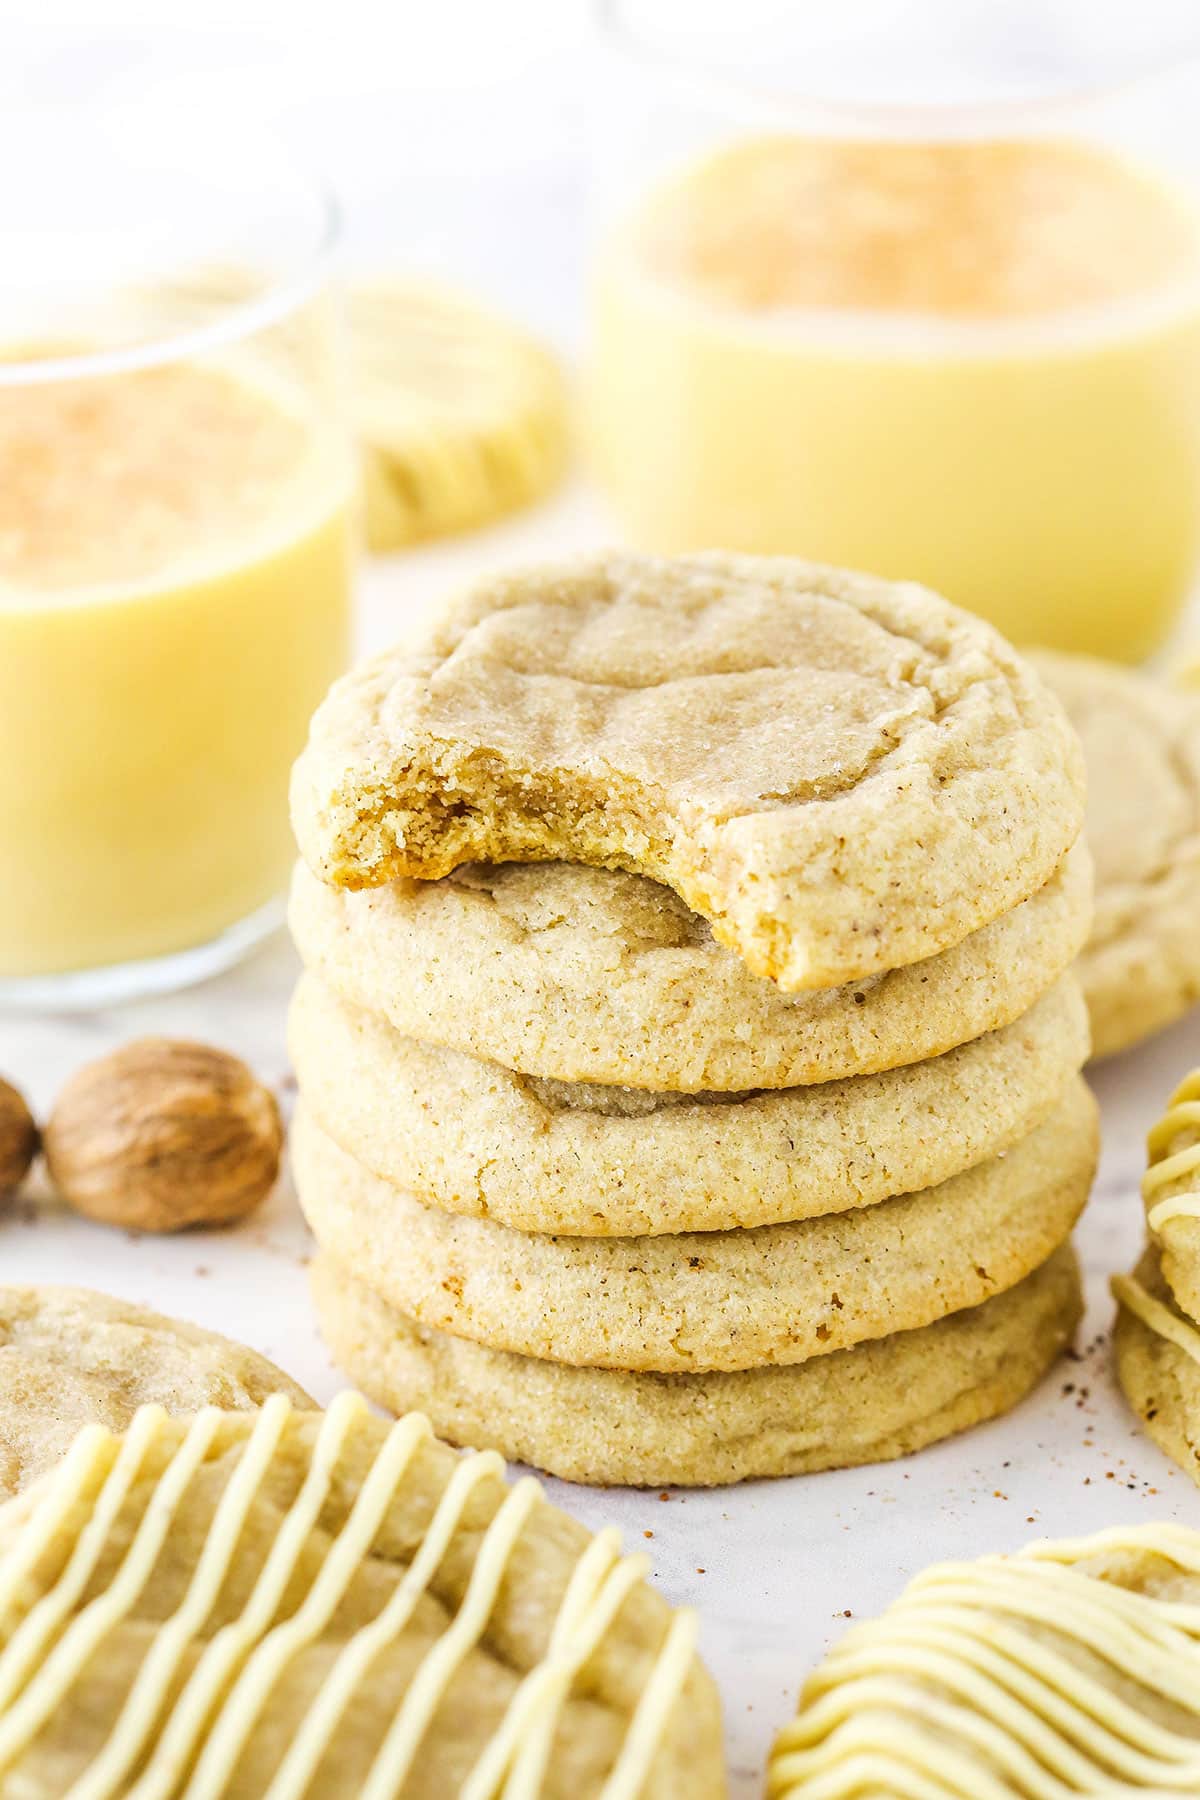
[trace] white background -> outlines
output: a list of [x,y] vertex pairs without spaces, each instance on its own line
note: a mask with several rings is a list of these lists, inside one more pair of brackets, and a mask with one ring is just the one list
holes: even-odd
[[[240,109],[273,120],[348,199],[351,253],[451,271],[475,282],[568,345],[576,342],[583,225],[585,104],[596,100],[586,12],[575,0],[274,7],[221,0],[169,7],[42,0],[36,11],[1,6],[0,102],[60,106],[167,89],[234,114]],[[1092,1301],[1079,1365],[1065,1364],[1014,1417],[897,1465],[701,1495],[600,1494],[553,1485],[556,1496],[587,1521],[616,1520],[630,1547],[649,1549],[662,1590],[702,1609],[705,1651],[725,1693],[734,1794],[757,1794],[768,1737],[787,1715],[799,1680],[846,1621],[879,1609],[928,1560],[1014,1546],[1034,1535],[1069,1533],[1167,1516],[1200,1522],[1200,1495],[1138,1432],[1113,1387],[1108,1363],[1108,1273],[1132,1265],[1140,1235],[1141,1137],[1181,1072],[1200,1057],[1200,1018],[1096,1072],[1107,1146],[1101,1179],[1082,1234]],[[84,1281],[231,1332],[271,1354],[325,1401],[339,1385],[316,1337],[305,1286],[306,1235],[286,1184],[256,1219],[234,1233],[138,1240],[65,1216],[45,1197],[0,1222],[0,1251],[6,1280]],[[241,970],[190,994],[92,1016],[0,1020],[0,1064],[45,1110],[62,1078],[84,1059],[143,1030],[198,1036],[237,1050],[284,1090],[283,1014],[295,967],[289,947],[278,939]],[[597,503],[579,486],[530,514],[476,537],[374,566],[365,586],[361,638],[376,644],[462,575],[501,561],[602,540],[612,532]],[[1046,8],[1014,5],[984,44],[1037,65]],[[1095,9],[1099,43],[1111,9]],[[895,16],[905,8],[878,4],[865,10]]]

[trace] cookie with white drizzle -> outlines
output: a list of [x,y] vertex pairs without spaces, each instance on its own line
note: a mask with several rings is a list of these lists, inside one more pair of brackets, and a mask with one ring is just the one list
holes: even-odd
[[1155,1123],[1147,1137],[1148,1166],[1141,1185],[1148,1229],[1159,1250],[1162,1274],[1184,1313],[1200,1320],[1200,1069],[1192,1070],[1173,1092],[1163,1117]]
[[507,1487],[497,1455],[455,1456],[415,1414],[389,1428],[348,1392],[323,1413],[297,1412],[281,1394],[252,1416],[212,1409],[174,1420],[157,1407],[142,1408],[122,1437],[88,1426],[56,1469],[0,1513],[0,1784],[30,1800],[86,1799],[237,1800],[377,1800],[557,1796],[564,1800],[649,1800],[683,1793],[705,1800],[725,1794],[718,1699],[695,1653],[695,1617],[671,1610],[645,1583],[645,1559],[622,1557],[614,1530],[591,1536],[546,1502],[532,1477]]
[[569,403],[564,375],[552,353],[513,323],[441,283],[388,276],[352,282],[346,292],[352,421],[361,447],[367,539],[371,549],[382,550],[474,527],[540,498],[560,476],[567,460]]
[[1111,1285],[1119,1306],[1114,1336],[1114,1353],[1118,1380],[1132,1410],[1140,1418],[1149,1436],[1200,1485],[1200,1327],[1180,1308],[1163,1274],[1156,1246],[1149,1245],[1132,1274],[1114,1276]]
[[1129,1403],[1155,1441],[1200,1484],[1200,1322],[1200,1107],[1200,1070],[1194,1070],[1175,1088],[1164,1114],[1147,1134],[1148,1166],[1141,1186],[1148,1230],[1148,1245],[1133,1274],[1114,1276],[1111,1286],[1119,1305],[1114,1347],[1118,1378]]
[[[444,283],[395,273],[357,277],[344,286],[348,413],[360,451],[364,522],[368,546],[381,551],[481,525],[540,498],[560,477],[568,457],[570,403],[566,380],[554,354],[515,323]],[[274,285],[269,271],[249,265],[208,262],[128,293],[136,325],[145,333],[148,316],[157,334],[166,328],[211,324],[224,317],[231,305],[265,297]],[[304,320],[273,322],[272,347],[300,362],[312,353]]]
[[1200,1792],[1200,1532],[1165,1523],[1116,1529],[1074,1541],[1034,1543],[1018,1554],[925,1569],[882,1616],[850,1628],[804,1685],[796,1719],[782,1730],[769,1760],[768,1800],[856,1800],[869,1794],[904,1800],[1064,1800],[1080,1795]]

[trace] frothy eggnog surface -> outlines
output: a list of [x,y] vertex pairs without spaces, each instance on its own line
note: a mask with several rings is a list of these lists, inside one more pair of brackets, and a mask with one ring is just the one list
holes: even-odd
[[10,874],[0,888],[0,976],[24,976],[120,962],[202,944],[280,891],[290,859],[285,779],[313,706],[344,660],[350,572],[346,471],[280,386],[232,366],[191,363],[6,385],[0,373],[0,826]]
[[1108,154],[1064,141],[846,141],[775,135],[727,146],[656,190],[608,238],[596,267],[589,417],[596,465],[637,542],[665,552],[712,546],[806,555],[924,581],[994,620],[1008,635],[1134,658],[1153,648],[1185,594],[1200,545],[1200,238],[1193,213],[1160,183]]

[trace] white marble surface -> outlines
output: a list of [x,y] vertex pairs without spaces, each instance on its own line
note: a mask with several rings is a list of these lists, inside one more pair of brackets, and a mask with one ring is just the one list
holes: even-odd
[[[618,1523],[629,1546],[648,1549],[662,1591],[702,1610],[704,1649],[724,1692],[735,1800],[757,1795],[769,1736],[788,1714],[799,1679],[846,1623],[883,1606],[910,1574],[931,1560],[1017,1545],[1031,1536],[1082,1532],[1119,1522],[1169,1517],[1200,1522],[1200,1493],[1141,1435],[1114,1388],[1109,1368],[1107,1277],[1132,1265],[1142,1230],[1138,1196],[1143,1134],[1180,1072],[1200,1059],[1200,1016],[1094,1073],[1104,1112],[1105,1151],[1100,1180],[1081,1232],[1091,1303],[1077,1362],[1065,1362],[1012,1417],[900,1464],[704,1494],[604,1493],[551,1484],[556,1497],[590,1524]],[[257,1217],[231,1232],[139,1239],[71,1217],[43,1196],[0,1219],[0,1261],[6,1280],[86,1282],[240,1337],[275,1358],[325,1402],[340,1385],[315,1332],[303,1269],[310,1242],[286,1183]],[[197,1036],[240,1052],[289,1099],[282,1024],[296,962],[280,937],[239,970],[190,992],[97,1014],[0,1019],[0,1069],[19,1081],[43,1111],[69,1070],[129,1036],[147,1031]],[[481,537],[377,566],[369,576],[363,612],[363,644],[386,640],[422,605],[474,568],[603,538],[604,518],[583,493],[570,492],[547,507]]]
[[[272,0],[191,0],[159,9],[159,34],[151,41],[137,0],[107,0],[103,20],[86,0],[54,0],[6,19],[0,96],[63,106],[175,87],[194,99],[219,89],[222,106],[248,102],[323,167],[349,199],[350,247],[460,273],[568,341],[575,335],[582,208],[579,110],[593,73],[577,48],[583,0],[451,1],[421,15],[356,0],[300,33]],[[1109,1369],[1107,1276],[1132,1264],[1140,1238],[1141,1137],[1180,1072],[1200,1059],[1200,1016],[1094,1074],[1104,1113],[1102,1176],[1080,1234],[1091,1298],[1078,1363],[1066,1363],[1010,1418],[900,1464],[705,1494],[602,1493],[550,1484],[557,1498],[589,1523],[617,1522],[629,1546],[649,1550],[662,1591],[701,1608],[704,1650],[724,1692],[734,1800],[758,1795],[769,1736],[788,1715],[798,1681],[847,1622],[882,1607],[915,1570],[934,1559],[1014,1546],[1034,1535],[1071,1533],[1164,1516],[1200,1522],[1200,1493],[1142,1437],[1115,1390]],[[0,1217],[0,1264],[8,1281],[84,1281],[243,1338],[279,1361],[325,1402],[340,1384],[316,1336],[303,1271],[310,1243],[286,1182],[255,1218],[232,1232],[141,1240],[70,1217],[43,1194]],[[283,1025],[296,961],[281,937],[235,972],[188,993],[91,1015],[0,1018],[0,1070],[19,1081],[43,1113],[65,1076],[84,1060],[142,1031],[195,1036],[238,1051],[289,1099]],[[474,569],[608,537],[600,510],[578,489],[517,521],[471,539],[375,566],[364,585],[362,647],[387,641],[425,604]]]

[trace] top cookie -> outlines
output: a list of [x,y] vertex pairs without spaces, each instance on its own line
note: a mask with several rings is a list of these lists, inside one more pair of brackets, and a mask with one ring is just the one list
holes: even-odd
[[1200,695],[1177,691],[1134,671],[1096,659],[1039,651],[1033,661],[1059,696],[1081,736],[1088,773],[1087,836],[1096,867],[1096,907],[1092,935],[1078,965],[1092,1021],[1094,1055],[1109,1055],[1170,1024],[1200,997]]
[[411,645],[376,658],[338,683],[318,711],[293,780],[293,819],[304,858],[333,887],[368,888],[400,877],[439,878],[466,861],[566,860],[649,875],[674,889],[753,970],[792,990],[827,987],[936,954],[1015,906],[1048,881],[1080,829],[1083,813],[1083,757],[1058,703],[994,630],[924,590],[790,560],[709,555],[670,560],[618,555],[537,570],[483,584],[459,599]]

